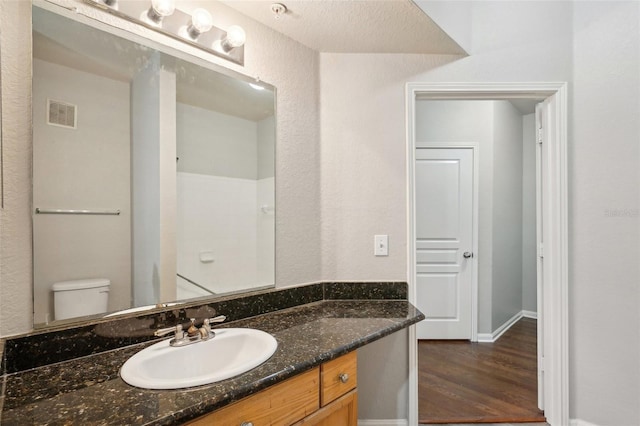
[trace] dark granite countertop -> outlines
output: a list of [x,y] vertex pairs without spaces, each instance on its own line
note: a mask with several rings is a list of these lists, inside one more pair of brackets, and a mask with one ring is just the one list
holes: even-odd
[[[153,342],[142,343],[5,375],[3,386],[4,401],[1,419],[3,425],[172,425],[193,419],[348,352],[424,319],[420,312],[405,300],[323,300],[228,323],[222,327],[251,327],[271,333],[278,340],[278,347],[274,355],[262,365],[237,377],[210,385],[178,390],[147,390],[129,386],[118,376],[119,369],[130,356]],[[215,358],[207,361],[215,364]]]

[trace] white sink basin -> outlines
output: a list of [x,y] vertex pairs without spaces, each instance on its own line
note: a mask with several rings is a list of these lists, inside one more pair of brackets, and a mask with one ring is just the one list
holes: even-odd
[[212,339],[181,347],[170,347],[168,339],[148,347],[137,353],[125,362],[120,372],[122,379],[129,384],[138,387],[150,389],[177,389],[208,384],[234,377],[260,365],[272,356],[278,345],[274,337],[263,331],[245,328],[214,329],[216,335]]

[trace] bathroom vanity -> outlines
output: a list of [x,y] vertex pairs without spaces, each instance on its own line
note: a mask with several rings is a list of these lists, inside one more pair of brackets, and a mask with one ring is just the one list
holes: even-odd
[[[193,302],[143,315],[106,318],[71,327],[4,339],[3,374],[5,385],[1,423],[27,425],[57,424],[170,425],[180,424],[279,425],[301,424],[318,425],[355,424],[357,417],[357,348],[423,320],[423,315],[406,300],[406,283],[320,283],[282,290],[266,290],[234,297],[230,296],[205,303]],[[279,346],[273,356],[261,365],[236,377],[208,385],[176,390],[151,390],[132,387],[119,378],[119,369],[129,357],[158,340],[152,333],[165,321],[182,321],[198,312],[226,314],[229,322],[220,327],[247,327],[266,331],[276,338]],[[216,359],[205,359],[204,363],[215,363]]]

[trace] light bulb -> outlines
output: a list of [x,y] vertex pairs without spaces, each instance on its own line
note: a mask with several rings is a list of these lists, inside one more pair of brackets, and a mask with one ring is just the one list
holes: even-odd
[[213,19],[210,13],[206,10],[202,8],[196,8],[192,13],[191,17],[191,21],[187,29],[187,33],[189,37],[195,40],[203,33],[208,31],[212,28],[213,24]]
[[223,47],[227,52],[233,48],[242,46],[246,40],[246,34],[242,27],[235,25],[233,25],[228,28],[227,34],[225,38],[222,43]]
[[169,16],[174,13],[175,9],[175,0],[152,0],[151,3],[154,14],[155,13],[161,17]]
[[171,15],[175,10],[175,0],[151,0],[151,6],[146,13],[146,18],[144,12],[141,19],[156,26],[161,26],[163,18]]
[[201,8],[197,8],[192,12],[191,19],[191,24],[199,33],[203,33],[208,31],[212,28],[213,24],[213,19],[210,13],[205,9]]

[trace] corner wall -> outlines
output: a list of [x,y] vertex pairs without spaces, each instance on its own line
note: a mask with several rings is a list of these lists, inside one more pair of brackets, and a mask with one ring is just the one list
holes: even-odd
[[522,311],[522,199],[523,195],[522,190],[523,167],[522,160],[522,116],[509,101],[493,101],[493,167],[492,234],[492,310],[492,332]]

